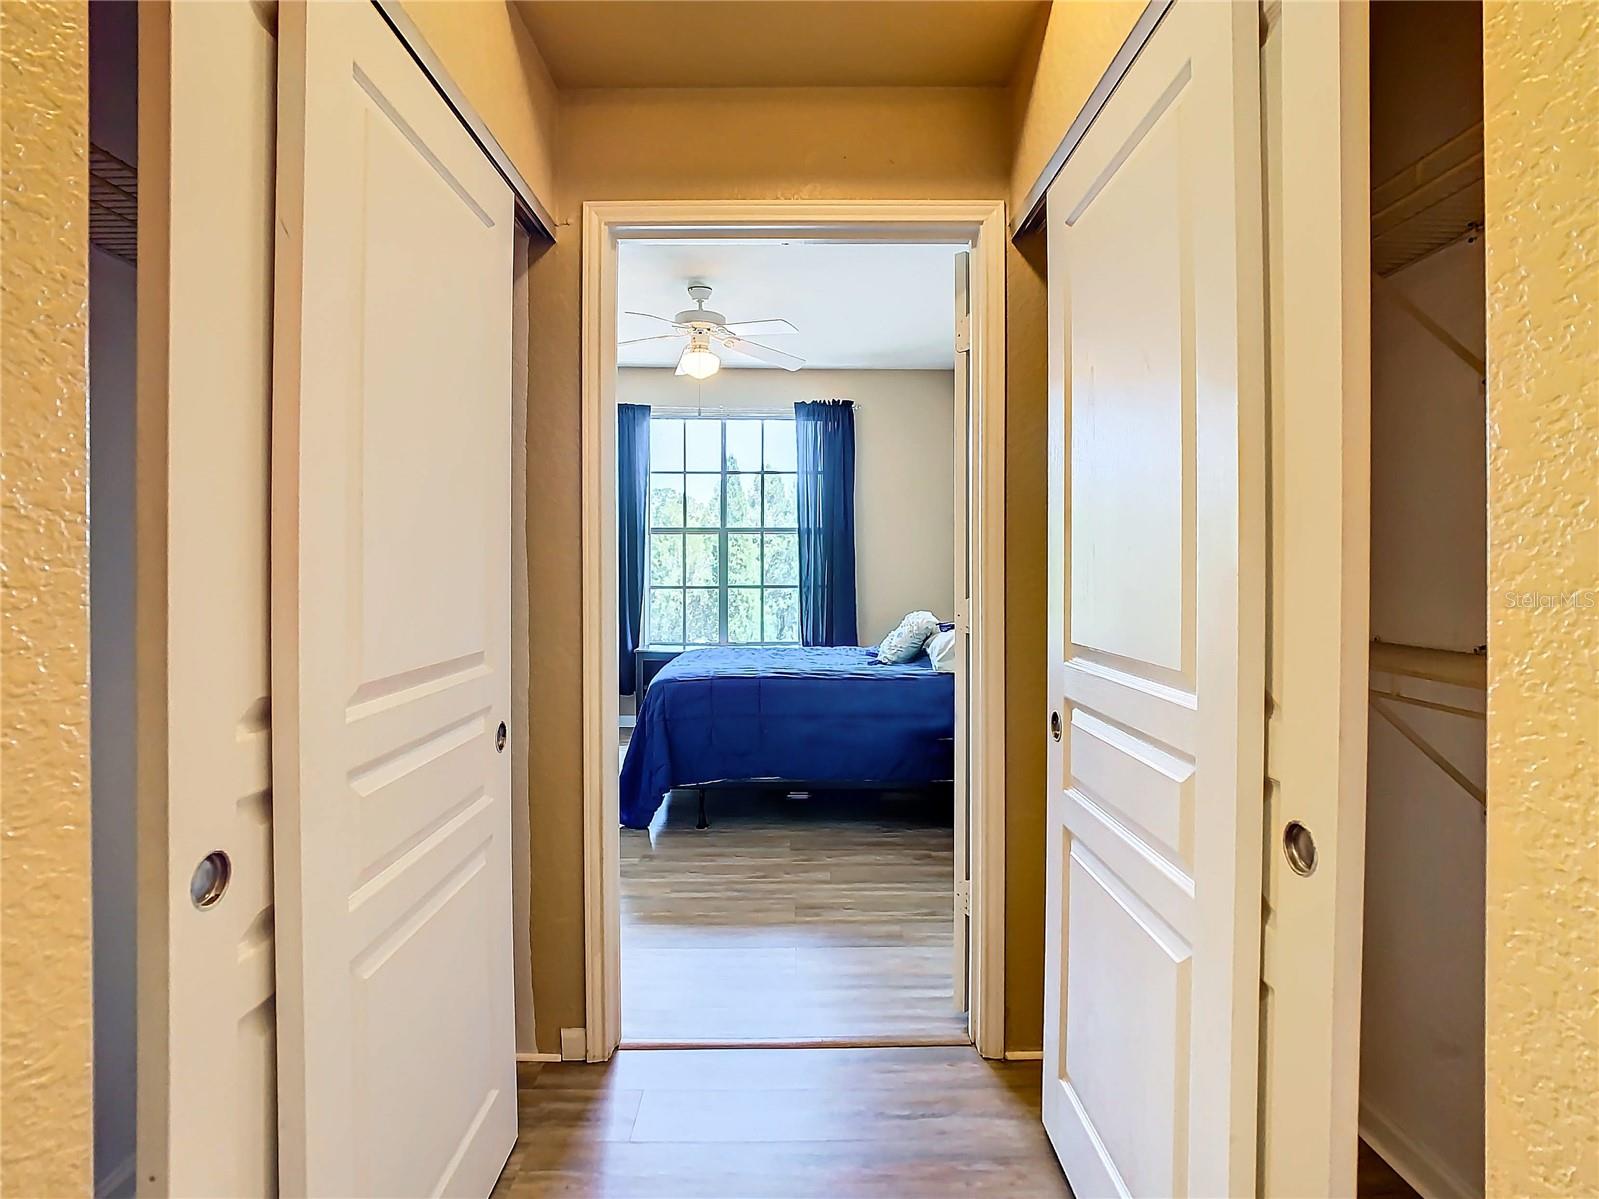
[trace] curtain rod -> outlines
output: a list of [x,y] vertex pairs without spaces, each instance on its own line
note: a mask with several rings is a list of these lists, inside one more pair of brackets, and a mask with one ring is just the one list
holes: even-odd
[[[726,417],[768,418],[779,417],[791,417],[793,413],[793,404],[768,407],[729,407],[721,405],[644,405],[650,408],[652,414],[670,417],[691,417],[712,415]],[[857,407],[861,405],[859,401],[841,398],[839,402],[847,403]],[[825,397],[832,400],[836,397]]]

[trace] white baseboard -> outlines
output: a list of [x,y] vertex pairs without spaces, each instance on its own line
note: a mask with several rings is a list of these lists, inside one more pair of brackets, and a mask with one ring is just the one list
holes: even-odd
[[586,1040],[586,1029],[582,1027],[569,1027],[560,1030],[560,1042],[561,1046],[560,1061],[587,1061]]
[[550,1063],[562,1061],[560,1053],[544,1053],[534,1052],[528,1053],[518,1052],[515,1056],[517,1062],[538,1063]]
[[94,1190],[95,1199],[123,1199],[134,1195],[135,1155],[129,1154],[102,1178],[97,1180]]
[[1418,1144],[1387,1116],[1363,1100],[1359,1112],[1359,1131],[1362,1138],[1399,1174],[1426,1199],[1481,1199],[1484,1193],[1483,1184],[1471,1185],[1451,1166]]
[[1004,1057],[1006,1061],[1041,1061],[1044,1053],[1040,1050],[1006,1050]]

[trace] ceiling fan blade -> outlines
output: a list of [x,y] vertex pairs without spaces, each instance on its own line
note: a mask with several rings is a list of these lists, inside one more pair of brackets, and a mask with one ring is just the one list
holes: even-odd
[[618,341],[619,347],[666,340],[676,340],[682,338],[684,334],[674,332]]
[[803,358],[751,342],[737,336],[730,338],[722,339],[721,344],[732,350],[783,368],[790,371],[798,370],[805,364]]
[[622,315],[640,317],[670,325],[677,329],[677,324],[674,320],[654,314],[628,310],[625,310]]
[[790,322],[784,319],[767,319],[763,320],[733,322],[724,326],[731,335],[738,336],[766,336],[798,333],[797,328]]

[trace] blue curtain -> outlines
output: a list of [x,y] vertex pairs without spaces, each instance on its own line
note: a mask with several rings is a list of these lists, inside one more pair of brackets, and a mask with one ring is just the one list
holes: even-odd
[[618,455],[617,492],[619,674],[620,694],[631,694],[636,690],[635,652],[641,643],[644,591],[647,570],[650,420],[650,408],[646,405],[618,405],[617,451]]
[[808,646],[857,645],[854,497],[855,447],[853,405],[847,401],[812,401],[795,404],[798,476],[797,483],[801,643]]

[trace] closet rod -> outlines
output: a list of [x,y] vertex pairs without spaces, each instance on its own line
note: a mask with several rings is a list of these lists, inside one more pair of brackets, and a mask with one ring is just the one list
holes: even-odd
[[1372,671],[1484,689],[1486,685],[1486,657],[1480,653],[1379,641],[1370,643],[1370,667]]
[[[709,404],[703,405],[667,405],[651,404],[651,415],[671,419],[692,419],[702,417],[716,417],[762,419],[794,419],[794,404],[780,404],[758,407],[745,407]],[[865,406],[859,401],[847,400],[858,410]]]

